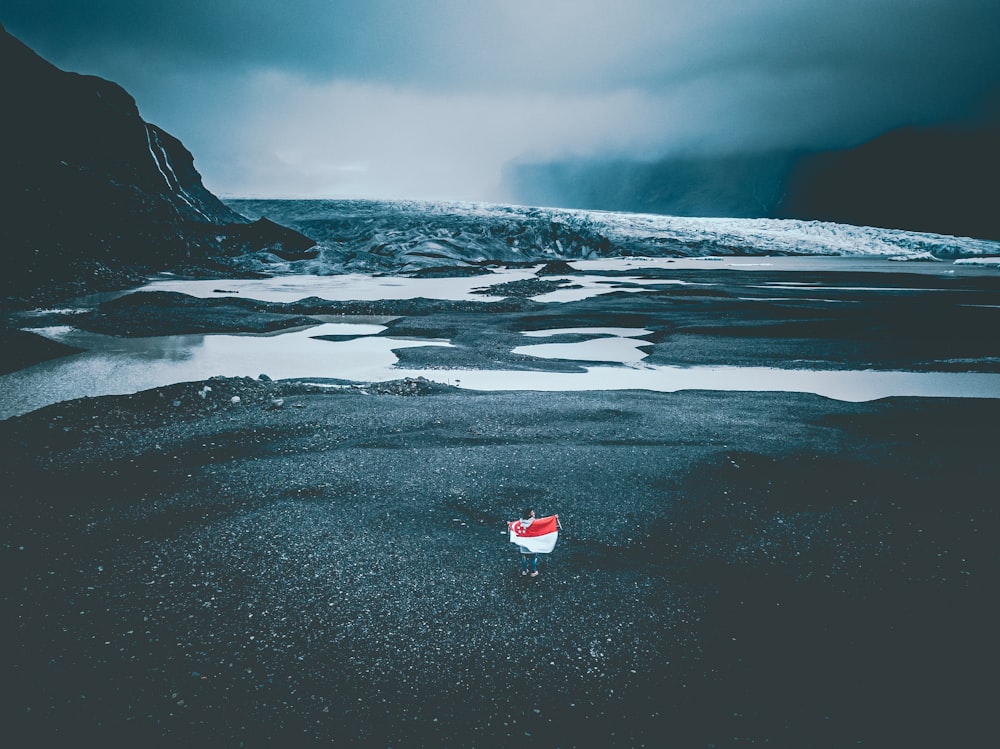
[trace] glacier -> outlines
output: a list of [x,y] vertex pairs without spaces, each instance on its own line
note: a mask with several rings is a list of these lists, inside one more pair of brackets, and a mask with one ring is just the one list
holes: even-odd
[[348,272],[406,273],[438,267],[472,268],[492,263],[531,263],[564,260],[591,260],[622,257],[689,257],[788,255],[873,256],[905,260],[946,261],[1000,257],[1000,242],[965,237],[792,219],[703,218],[466,202],[354,200],[272,200],[230,199],[225,202],[246,217],[264,217],[300,231],[318,242],[318,257],[291,263],[267,252],[250,253],[239,260],[246,270],[319,275]]

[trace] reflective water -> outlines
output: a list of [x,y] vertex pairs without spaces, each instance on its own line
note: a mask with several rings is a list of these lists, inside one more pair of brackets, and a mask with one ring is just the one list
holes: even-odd
[[[60,327],[35,331],[62,342],[87,349],[82,353],[47,362],[0,377],[0,419],[23,413],[58,401],[87,396],[128,393],[179,382],[204,380],[216,375],[256,377],[263,373],[275,379],[306,376],[371,381],[393,379],[402,376],[391,368],[398,360],[392,350],[416,346],[449,346],[448,341],[396,339],[374,336],[383,326],[328,324],[272,335],[187,335],[125,339]],[[358,335],[347,341],[318,341],[316,335]]]
[[615,362],[625,364],[633,364],[641,361],[648,354],[640,350],[641,346],[648,345],[648,342],[637,338],[653,331],[641,328],[603,327],[582,327],[526,331],[522,334],[528,337],[550,337],[567,334],[589,336],[588,340],[566,343],[556,343],[525,345],[512,349],[512,353],[542,358],[559,359],[588,362]]
[[477,276],[461,278],[416,278],[392,276],[374,276],[356,273],[327,276],[290,276],[260,279],[214,280],[186,280],[161,277],[142,287],[142,291],[174,291],[202,298],[238,296],[271,302],[288,303],[312,296],[333,301],[360,300],[389,300],[423,298],[445,300],[477,299],[481,301],[502,298],[480,295],[473,295],[473,291],[494,284],[535,278],[534,269],[499,270],[488,276]]
[[[194,335],[123,339],[64,328],[44,330],[52,338],[89,349],[83,353],[50,361],[0,377],[0,418],[6,418],[67,399],[108,394],[123,394],[178,382],[203,380],[215,375],[256,377],[263,373],[275,379],[299,377],[329,378],[364,382],[421,376],[432,380],[476,390],[548,390],[648,389],[663,392],[689,389],[754,390],[810,392],[841,400],[860,401],[895,395],[1000,398],[1000,374],[946,372],[818,371],[744,367],[655,367],[642,365],[641,338],[601,337],[577,343],[528,345],[517,350],[537,356],[600,362],[622,362],[633,366],[594,366],[580,373],[460,370],[412,370],[396,368],[396,350],[409,347],[452,345],[446,341],[399,339],[370,335],[382,326],[351,327],[352,334],[343,325],[329,324],[275,335]],[[343,341],[318,340],[317,335],[358,335]]]
[[[160,278],[143,287],[143,291],[174,291],[202,298],[238,296],[270,302],[293,302],[310,296],[332,301],[417,299],[496,301],[504,297],[481,293],[489,286],[538,278],[535,266],[527,269],[499,269],[488,275],[459,278],[421,278],[386,276],[370,276],[356,273],[332,276],[295,276],[264,279],[216,280],[187,280]],[[578,275],[562,276],[567,287],[535,296],[537,302],[570,302],[617,291],[639,292],[646,286],[681,285],[683,281],[644,278],[640,276],[617,277]],[[557,280],[560,276],[551,276],[545,280]]]
[[[819,371],[737,367],[655,367],[642,364],[645,328],[570,328],[524,331],[528,337],[588,336],[586,341],[539,343],[516,348],[517,353],[619,366],[593,366],[577,373],[400,369],[395,351],[408,347],[452,345],[444,340],[388,338],[377,334],[386,329],[375,322],[326,324],[271,335],[188,335],[130,339],[86,333],[68,326],[35,331],[86,351],[0,376],[0,419],[70,398],[127,393],[177,382],[203,380],[215,375],[284,378],[319,378],[366,382],[418,376],[471,389],[518,390],[643,389],[661,391],[692,389],[807,391],[842,400],[859,401],[897,395],[1000,398],[1000,374],[945,372]],[[160,280],[145,287],[213,297],[233,293],[264,300],[287,301],[313,296],[335,299],[371,299],[427,297],[442,299],[485,299],[472,291],[497,283],[536,277],[530,268],[471,278],[425,279],[362,276],[292,277],[243,281],[200,281]],[[626,270],[657,265],[720,263],[733,266],[832,269],[898,270],[902,264],[879,259],[831,258],[668,260],[586,261],[573,264],[581,268]],[[637,292],[653,280],[593,276],[578,294],[600,293],[625,281]],[[948,265],[905,263],[905,271],[950,272]],[[776,292],[817,291],[813,285],[787,283],[772,286]],[[976,275],[996,274],[996,270],[969,266],[958,272]],[[317,336],[339,336],[347,340],[318,340]],[[579,275],[567,279],[579,283]]]
[[812,393],[838,400],[859,402],[894,396],[1000,398],[1000,374],[952,372],[922,372],[857,370],[841,371],[793,370],[759,367],[683,367],[661,366],[617,367],[588,367],[585,373],[565,373],[509,371],[423,371],[416,373],[435,381],[456,383],[455,378],[460,376],[462,388],[492,391],[531,390],[548,391],[595,390],[646,390],[664,392],[687,390],[770,391]]

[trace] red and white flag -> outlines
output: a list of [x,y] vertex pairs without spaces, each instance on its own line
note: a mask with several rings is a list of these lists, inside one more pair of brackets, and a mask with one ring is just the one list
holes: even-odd
[[515,544],[522,548],[527,549],[529,553],[548,553],[552,552],[557,541],[559,528],[557,515],[540,518],[536,518],[526,527],[522,525],[520,519],[508,523],[510,535],[510,542]]

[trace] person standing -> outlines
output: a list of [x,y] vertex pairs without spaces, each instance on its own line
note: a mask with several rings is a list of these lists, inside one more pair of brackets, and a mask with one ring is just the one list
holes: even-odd
[[[535,577],[539,574],[537,568],[537,555],[524,545],[518,544],[518,548],[521,556],[521,575]],[[535,511],[531,508],[527,508],[522,511],[521,519],[517,522],[520,528],[524,531],[528,531],[535,518]]]

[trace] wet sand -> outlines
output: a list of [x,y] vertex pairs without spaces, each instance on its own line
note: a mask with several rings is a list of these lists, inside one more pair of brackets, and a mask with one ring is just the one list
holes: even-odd
[[[535,746],[938,746],[971,744],[992,732],[991,670],[995,661],[999,465],[995,458],[1000,400],[895,399],[854,405],[807,395],[756,393],[468,393],[417,382],[337,392],[252,380],[213,380],[120,397],[85,399],[0,422],[4,500],[4,733],[15,746]],[[503,526],[526,504],[561,517],[564,534],[536,580],[522,580]]]

